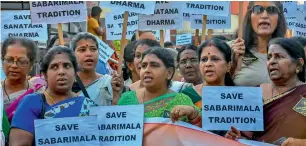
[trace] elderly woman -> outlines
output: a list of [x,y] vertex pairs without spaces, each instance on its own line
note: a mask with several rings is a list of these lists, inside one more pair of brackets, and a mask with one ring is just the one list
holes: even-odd
[[247,138],[259,141],[264,141],[269,143],[273,143],[282,138],[288,138],[281,146],[298,146],[306,144],[306,126],[305,128],[306,118],[304,110],[305,106],[305,93],[306,87],[304,74],[305,70],[304,66],[305,60],[305,55],[302,46],[297,42],[291,39],[283,38],[273,39],[269,44],[267,68],[272,83],[262,84],[264,101],[264,132],[240,132],[233,127],[226,135],[227,138],[235,139],[241,137],[241,135]]
[[73,53],[69,48],[65,47],[56,46],[48,51],[43,60],[41,64],[41,70],[46,79],[48,86],[47,90],[42,94],[38,94],[36,93],[28,95],[22,99],[19,105],[12,122],[12,126],[10,132],[10,146],[30,146],[34,144],[33,141],[35,136],[34,125],[34,119],[55,118],[72,117],[81,116],[85,116],[89,114],[89,107],[93,106],[94,104],[90,99],[83,96],[79,96],[72,92],[72,86],[74,81],[77,68],[77,63],[76,58]]
[[[77,58],[78,65],[80,69],[77,73],[77,78],[72,90],[77,93],[90,98],[92,100],[98,105],[108,105],[117,104],[117,98],[113,98],[113,92],[111,84],[112,77],[106,74],[102,75],[96,72],[96,67],[99,57],[99,51],[98,46],[99,48],[98,42],[96,37],[89,33],[80,33],[73,37],[71,42],[71,46]],[[83,87],[83,92],[82,90]]]
[[198,85],[204,82],[200,73],[199,66],[199,61],[197,51],[197,47],[194,45],[190,44],[183,47],[183,48],[179,50],[177,57],[177,61],[179,69],[180,72],[186,82],[191,83],[194,85]]
[[27,80],[27,76],[32,69],[35,60],[37,47],[33,41],[23,38],[7,38],[3,43],[1,51],[2,66],[6,77],[2,82],[1,80],[3,97],[4,107],[10,120],[11,120],[18,104],[21,99],[26,95],[37,91],[43,88],[41,85],[36,85],[32,82]]
[[171,56],[170,52],[168,50],[157,47],[145,51],[141,58],[142,58],[140,73],[140,79],[143,84],[144,88],[139,88],[134,91],[127,92],[122,95],[117,105],[122,105],[145,104],[145,117],[162,117],[167,118],[171,117],[172,120],[175,121],[184,116],[187,116],[187,119],[182,119],[184,120],[197,125],[201,125],[201,114],[199,114],[198,108],[195,107],[189,97],[181,93],[176,93],[169,89],[174,72],[175,69],[174,60]]
[[202,108],[202,88],[206,86],[234,86],[233,80],[231,78],[229,72],[231,65],[231,59],[232,53],[231,49],[223,40],[217,39],[213,39],[205,42],[201,45],[199,47],[198,53],[198,57],[195,58],[198,59],[200,63],[199,65],[199,69],[203,79],[204,79],[204,83],[196,85],[197,86],[192,87],[188,87],[181,92],[187,95],[188,95],[197,106],[197,107]]
[[244,19],[243,38],[239,38],[235,40],[231,46],[234,52],[233,66],[231,70],[231,74],[233,78],[236,85],[241,86],[258,86],[262,84],[271,82],[267,71],[265,66],[267,59],[267,49],[268,43],[270,39],[280,37],[284,37],[286,32],[286,23],[285,18],[283,12],[283,6],[281,2],[277,1],[255,1],[253,2],[249,2],[248,9]]

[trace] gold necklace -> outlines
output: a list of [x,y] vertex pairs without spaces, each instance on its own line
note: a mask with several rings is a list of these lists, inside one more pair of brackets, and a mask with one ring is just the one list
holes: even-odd
[[54,105],[55,103],[55,102],[53,98],[52,99],[52,95],[51,97],[47,90],[43,93],[45,94],[47,98],[51,100],[51,103],[52,101]]

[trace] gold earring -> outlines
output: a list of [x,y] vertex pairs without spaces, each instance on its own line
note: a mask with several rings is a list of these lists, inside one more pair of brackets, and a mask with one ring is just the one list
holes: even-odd
[[299,69],[296,69],[296,73],[299,73]]

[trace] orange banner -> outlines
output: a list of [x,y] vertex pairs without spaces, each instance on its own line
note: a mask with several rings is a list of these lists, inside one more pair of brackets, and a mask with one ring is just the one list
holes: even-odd
[[165,124],[145,123],[144,126],[144,133],[143,146],[247,146],[236,141],[227,139],[223,137],[197,130],[188,128],[186,127],[169,124]]

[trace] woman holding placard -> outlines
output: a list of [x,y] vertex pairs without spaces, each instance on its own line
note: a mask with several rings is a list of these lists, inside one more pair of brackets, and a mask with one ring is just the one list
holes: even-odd
[[[168,118],[170,117],[174,121],[181,119],[200,126],[201,124],[201,115],[198,108],[195,107],[189,97],[181,93],[176,93],[169,89],[174,72],[175,69],[174,58],[168,56],[172,56],[168,51],[159,47],[154,47],[150,49],[145,51],[141,58],[142,62],[141,61],[140,78],[143,84],[144,88],[139,88],[134,91],[127,92],[122,95],[117,105],[124,105],[145,104],[145,117],[163,117]],[[187,119],[181,118],[187,115]]]
[[41,64],[41,73],[45,76],[48,88],[46,90],[43,94],[38,94],[36,93],[28,95],[23,98],[19,104],[14,117],[12,121],[12,127],[10,131],[10,146],[29,146],[33,145],[33,141],[35,136],[34,127],[34,120],[38,119],[51,118],[76,117],[74,116],[85,116],[89,114],[89,108],[95,105],[90,99],[83,96],[78,96],[71,90],[74,81],[77,68],[77,62],[73,52],[69,48],[60,46],[56,46],[49,50],[44,57]]
[[281,145],[280,141],[284,141],[282,146],[289,146],[293,145],[297,146],[306,144],[306,130],[305,123],[306,125],[305,105],[306,101],[304,97],[306,96],[306,84],[304,84],[305,80],[305,55],[302,46],[296,41],[292,39],[282,38],[278,38],[270,41],[268,51],[268,59],[267,66],[270,78],[273,82],[260,85],[263,89],[264,105],[263,109],[264,111],[264,132],[240,132],[232,126],[232,131],[229,131],[226,135],[227,138],[234,139],[239,138],[243,136],[250,139]]
[[204,79],[204,83],[196,85],[197,86],[192,87],[188,87],[182,91],[182,92],[190,97],[197,107],[202,108],[202,88],[206,86],[234,86],[233,80],[231,78],[229,72],[231,65],[231,60],[232,52],[230,47],[222,40],[217,39],[213,39],[211,40],[205,41],[204,43],[199,46],[198,52],[199,68],[201,74],[203,79]]
[[76,55],[78,64],[80,69],[77,73],[77,77],[72,90],[76,93],[83,95],[90,98],[92,100],[98,105],[108,105],[117,104],[117,99],[113,97],[113,92],[111,83],[112,77],[106,74],[102,75],[96,72],[96,67],[99,57],[99,48],[98,50],[99,45],[96,37],[89,33],[79,33],[72,39],[71,43],[71,47],[74,51],[75,55]]
[[283,6],[281,2],[277,1],[258,1],[253,2],[249,2],[248,10],[244,18],[243,38],[238,38],[232,43],[231,47],[234,52],[233,63],[231,71],[232,76],[236,85],[241,86],[259,86],[260,84],[267,83],[271,82],[265,65],[267,60],[267,48],[269,40],[273,38],[280,37],[284,37],[287,29],[286,25],[286,21],[283,12]]

